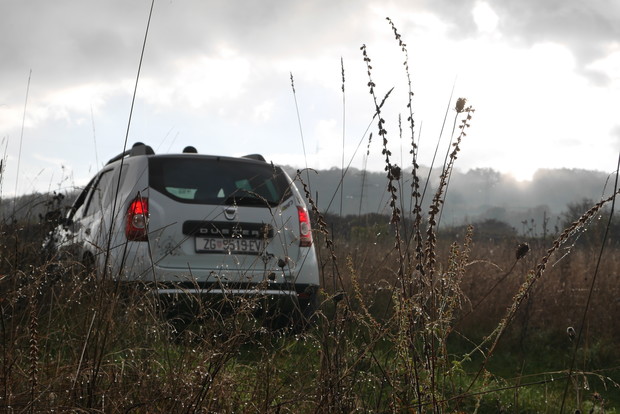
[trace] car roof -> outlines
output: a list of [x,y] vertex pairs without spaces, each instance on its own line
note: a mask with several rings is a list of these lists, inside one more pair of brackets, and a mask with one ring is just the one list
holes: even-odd
[[194,146],[185,147],[182,153],[155,154],[154,150],[149,146],[140,142],[134,143],[131,149],[125,151],[110,159],[106,164],[107,165],[123,160],[124,158],[128,158],[140,156],[155,157],[185,157],[222,160],[232,160],[253,163],[265,164],[266,162],[265,158],[260,154],[251,154],[240,157],[222,156],[217,155],[199,154]]

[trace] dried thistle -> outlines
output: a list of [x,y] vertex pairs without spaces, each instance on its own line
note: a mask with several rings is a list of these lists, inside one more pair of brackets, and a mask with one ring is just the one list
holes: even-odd
[[465,111],[465,107],[467,100],[466,98],[458,98],[456,104],[455,109],[457,113],[461,113]]
[[516,259],[519,260],[525,256],[529,251],[529,244],[526,242],[522,242],[524,243],[519,244],[516,251]]

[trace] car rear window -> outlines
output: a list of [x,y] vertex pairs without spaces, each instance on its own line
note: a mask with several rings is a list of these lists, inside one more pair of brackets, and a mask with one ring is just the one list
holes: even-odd
[[223,204],[253,206],[276,206],[292,195],[288,181],[282,170],[267,163],[251,162],[226,158],[214,158],[181,156],[169,157],[164,156],[149,158],[149,179],[150,187],[180,202],[208,204]]

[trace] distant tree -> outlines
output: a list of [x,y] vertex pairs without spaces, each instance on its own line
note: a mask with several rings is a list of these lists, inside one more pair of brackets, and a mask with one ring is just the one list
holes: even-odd
[[332,237],[337,236],[348,240],[353,236],[357,238],[363,235],[381,233],[385,235],[390,233],[389,216],[375,213],[359,215],[355,215],[339,216],[338,214],[326,213],[323,218],[327,224],[327,229],[330,233]]
[[[474,241],[482,241],[499,242],[501,241],[515,239],[517,235],[516,229],[505,222],[494,219],[487,219],[473,224],[472,225],[474,229],[473,237]],[[464,225],[455,227],[447,228],[439,232],[444,235],[456,238],[460,238],[464,236],[466,232],[467,226]]]
[[499,241],[516,237],[517,233],[514,227],[510,226],[508,223],[495,219],[488,219],[474,225],[474,232],[477,233],[477,238],[492,241]]

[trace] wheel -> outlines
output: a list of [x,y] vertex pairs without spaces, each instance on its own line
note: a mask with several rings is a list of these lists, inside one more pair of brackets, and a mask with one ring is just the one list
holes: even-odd
[[91,253],[87,252],[83,254],[82,263],[83,267],[84,265],[84,270],[86,274],[90,274],[96,270],[95,267],[95,258]]

